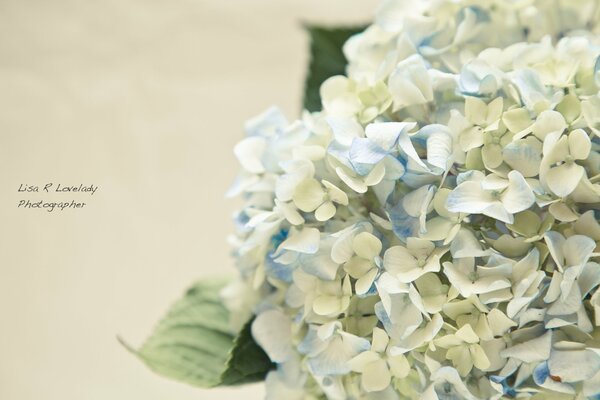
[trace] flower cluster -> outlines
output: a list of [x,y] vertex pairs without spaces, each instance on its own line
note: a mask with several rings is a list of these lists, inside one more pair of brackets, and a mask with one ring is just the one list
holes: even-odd
[[236,217],[237,235],[231,239],[241,277],[222,293],[236,320],[256,314],[251,333],[278,368],[267,376],[267,399],[500,399],[529,397],[539,399],[600,398],[600,48],[600,2],[596,0],[442,0],[405,2],[400,0],[383,2],[372,25],[346,42],[347,76],[333,76],[321,85],[322,112],[308,113],[291,123],[274,107],[246,124],[247,137],[234,148],[243,170],[231,190],[231,195],[243,195],[244,207]]

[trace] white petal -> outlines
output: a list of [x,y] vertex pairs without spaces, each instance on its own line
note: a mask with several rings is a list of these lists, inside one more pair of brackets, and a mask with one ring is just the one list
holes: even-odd
[[310,254],[314,254],[319,250],[320,234],[319,229],[313,228],[305,228],[292,234],[281,244],[277,252],[278,254],[280,249],[290,250]]
[[291,319],[284,314],[280,310],[273,309],[261,313],[257,316],[252,324],[252,335],[256,342],[262,347],[273,362],[280,363],[284,362],[290,358],[294,352],[292,348],[292,336]]
[[565,238],[559,232],[550,231],[545,233],[544,238],[547,246],[552,257],[561,270],[564,266],[565,259],[564,246],[566,242]]
[[342,205],[348,205],[348,195],[336,186],[326,180],[322,180],[322,183],[328,191],[331,201],[335,202]]
[[524,362],[529,363],[544,361],[548,359],[550,355],[551,348],[552,332],[550,331],[539,337],[522,343],[517,344],[502,351],[500,355],[503,357],[511,357]]
[[560,351],[554,350],[551,355],[548,361],[548,365],[551,375],[559,378],[563,382],[580,382],[591,378],[600,371],[600,356],[594,352],[589,350],[582,350]]
[[479,182],[470,181],[466,181],[457,186],[448,196],[446,204],[448,210],[453,212],[476,213],[481,213],[494,201],[490,194],[483,191]]
[[533,177],[538,175],[542,156],[542,147],[541,142],[534,137],[530,137],[508,143],[503,150],[503,157],[505,162],[512,168],[520,172],[525,177]]
[[545,179],[548,186],[553,193],[560,197],[565,197],[573,192],[583,176],[585,175],[585,170],[582,166],[575,164],[569,164],[565,163],[557,167],[552,168],[545,174]]
[[509,213],[514,214],[525,210],[532,206],[535,201],[535,196],[521,173],[512,170],[508,175],[509,185],[506,190],[502,194],[502,204]]
[[264,172],[265,170],[263,165],[261,159],[266,147],[266,142],[265,138],[259,137],[248,137],[237,144],[234,148],[234,153],[238,159],[243,168],[252,173],[259,174]]
[[368,138],[385,150],[388,151],[392,150],[397,143],[398,138],[400,134],[412,130],[417,124],[413,122],[400,122],[393,125],[389,125],[378,123],[369,124],[365,129],[366,138]]
[[451,158],[452,150],[452,138],[447,132],[436,132],[427,137],[427,161],[431,164],[445,171],[452,162]]
[[596,247],[596,244],[593,239],[583,235],[575,235],[569,237],[564,244],[563,249],[566,261],[568,266],[581,266],[586,263]]

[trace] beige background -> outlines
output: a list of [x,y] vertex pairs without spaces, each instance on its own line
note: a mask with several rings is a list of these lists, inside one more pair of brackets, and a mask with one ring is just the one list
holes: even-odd
[[[238,169],[231,152],[233,144],[241,137],[243,121],[273,104],[279,104],[291,119],[298,115],[306,57],[306,40],[299,27],[299,20],[346,23],[370,20],[375,0],[105,0],[101,1],[37,0],[0,0],[0,400],[152,400],[225,399],[242,397],[240,389],[198,390],[154,376],[115,342],[117,333],[138,345],[165,310],[192,281],[200,277],[234,272],[225,239],[232,230],[230,216],[237,202],[225,201],[224,194]],[[47,183],[100,185],[95,195],[37,194],[25,196],[16,192],[19,184],[43,185]],[[58,201],[74,199],[88,203],[82,210],[48,211],[16,209],[19,199]],[[262,398],[263,388],[259,384],[242,390],[244,399]]]

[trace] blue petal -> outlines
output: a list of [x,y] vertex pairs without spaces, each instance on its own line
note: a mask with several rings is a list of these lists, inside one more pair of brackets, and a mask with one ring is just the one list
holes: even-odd
[[295,268],[291,265],[287,265],[276,262],[273,258],[273,252],[269,252],[265,259],[265,272],[267,276],[286,282],[291,283],[293,280],[293,272]]
[[600,88],[600,55],[596,60],[594,68],[594,78],[596,83]]
[[466,10],[468,9],[474,13],[475,14],[477,23],[491,22],[491,19],[487,11],[486,11],[480,7],[476,6],[470,6],[464,8],[459,12],[459,16],[458,21],[459,23],[463,21],[466,15]]
[[374,166],[385,158],[388,153],[386,151],[370,140],[366,138],[354,138],[349,153],[349,158],[354,170],[360,175],[364,176],[369,174]]
[[420,223],[418,218],[415,218],[407,214],[402,205],[402,199],[393,206],[387,206],[386,209],[390,218],[394,234],[400,239],[405,242],[408,237],[413,237],[417,236],[420,228]]
[[550,375],[550,373],[547,360],[545,361],[536,366],[536,367],[533,372],[533,376],[534,382],[538,385],[542,385]]

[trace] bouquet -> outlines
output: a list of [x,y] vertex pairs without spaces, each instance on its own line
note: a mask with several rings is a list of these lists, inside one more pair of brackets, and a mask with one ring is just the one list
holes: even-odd
[[133,351],[156,372],[199,386],[233,385],[265,379],[268,399],[600,399],[600,0],[441,0],[419,1],[388,0],[382,3],[371,26],[354,29],[311,28],[313,55],[302,117],[291,122],[275,107],[245,124],[246,136],[234,149],[242,171],[228,194],[242,196],[245,204],[235,217],[237,232],[231,239],[239,275],[232,283],[206,282],[196,285],[176,304],[142,348]]

